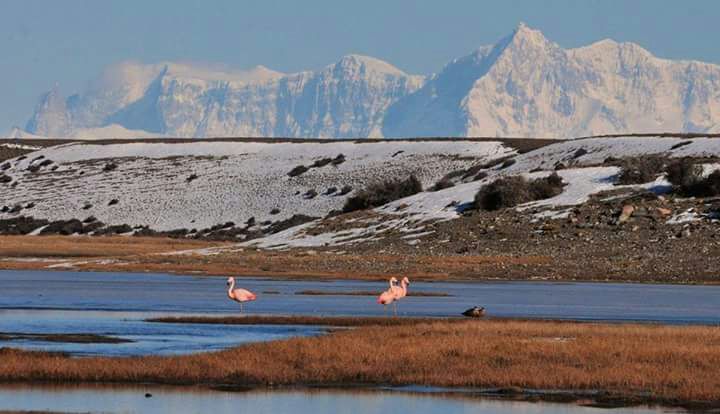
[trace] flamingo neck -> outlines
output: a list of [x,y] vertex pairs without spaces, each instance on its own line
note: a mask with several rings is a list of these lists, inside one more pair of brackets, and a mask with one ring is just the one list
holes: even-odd
[[403,279],[400,283],[400,285],[404,295],[408,294],[407,293],[407,282],[404,280]]
[[228,289],[228,294],[231,298],[232,296],[232,292],[234,288],[235,284],[235,282],[236,281],[232,280],[230,285]]

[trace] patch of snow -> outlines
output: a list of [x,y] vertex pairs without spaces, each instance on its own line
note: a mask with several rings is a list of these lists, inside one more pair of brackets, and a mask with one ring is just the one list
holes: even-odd
[[665,222],[668,224],[681,224],[699,221],[703,218],[703,215],[699,214],[693,209],[689,209],[681,213],[674,215]]
[[[156,230],[201,229],[225,222],[243,223],[253,216],[257,222],[285,220],[296,214],[321,217],[333,210],[341,209],[348,196],[324,195],[327,188],[351,185],[356,191],[370,182],[393,177],[404,178],[414,173],[427,188],[448,172],[509,155],[515,152],[498,142],[456,141],[388,141],[368,142],[330,141],[326,143],[189,141],[181,143],[124,143],[103,145],[82,142],[42,149],[27,155],[26,159],[11,162],[11,168],[4,172],[19,184],[14,188],[0,184],[0,200],[9,205],[34,201],[33,217],[53,220],[77,218],[81,220],[91,215],[108,224],[147,225]],[[297,165],[309,166],[320,159],[335,158],[339,154],[346,156],[343,163],[311,169],[297,178],[286,174]],[[28,171],[28,167],[40,156],[54,163],[35,172]],[[311,199],[302,196],[311,188],[320,195]],[[110,160],[118,166],[112,171],[102,170]],[[108,205],[112,199],[119,199],[119,204]],[[279,208],[280,214],[269,214],[275,208]],[[196,179],[187,181],[191,174],[197,175]]]

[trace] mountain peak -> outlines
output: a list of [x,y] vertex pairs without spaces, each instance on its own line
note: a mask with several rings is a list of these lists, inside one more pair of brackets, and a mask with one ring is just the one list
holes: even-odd
[[521,22],[513,32],[507,39],[509,45],[524,46],[543,46],[552,43],[543,34],[540,30],[534,29],[522,22]]
[[365,55],[355,54],[349,54],[342,57],[334,66],[345,68],[356,68],[363,67],[368,71],[403,76],[407,75],[406,73],[394,66],[382,60]]

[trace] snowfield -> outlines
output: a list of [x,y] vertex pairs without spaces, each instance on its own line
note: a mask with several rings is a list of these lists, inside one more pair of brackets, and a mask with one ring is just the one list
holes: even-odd
[[[516,163],[504,169],[494,168],[485,179],[461,184],[436,192],[425,192],[390,203],[374,210],[380,215],[374,220],[357,223],[357,227],[337,233],[308,234],[313,227],[312,223],[297,227],[257,240],[249,241],[245,245],[276,249],[294,247],[337,246],[355,242],[371,240],[380,237],[378,229],[383,231],[394,230],[414,231],[433,221],[455,219],[469,205],[480,188],[502,176],[523,175],[531,179],[547,176],[559,162],[569,167],[557,172],[567,184],[559,196],[526,204],[516,207],[521,211],[528,210],[537,218],[564,218],[568,212],[567,208],[584,203],[593,195],[608,190],[632,187],[648,189],[657,192],[665,192],[670,184],[661,177],[654,182],[633,186],[618,186],[614,185],[619,168],[595,166],[610,157],[618,158],[657,154],[666,154],[672,157],[720,157],[720,139],[708,138],[689,139],[624,137],[620,138],[598,138],[567,141],[547,146],[515,157]],[[706,175],[720,167],[717,163],[704,166]],[[405,239],[410,243],[422,234],[416,232],[413,237]]]
[[[584,203],[595,194],[612,189],[643,188],[659,193],[667,190],[669,185],[662,176],[652,182],[634,186],[615,186],[619,167],[603,165],[608,158],[661,154],[673,157],[720,157],[720,138],[659,138],[623,137],[582,139],[551,144],[523,154],[498,141],[438,140],[414,141],[343,141],[309,142],[196,141],[176,143],[139,142],[110,144],[75,143],[42,149],[9,161],[3,174],[13,179],[0,185],[0,206],[32,206],[17,213],[0,213],[0,220],[23,215],[52,220],[93,217],[107,224],[145,225],[154,230],[203,229],[230,222],[240,227],[252,217],[261,227],[299,215],[321,218],[342,207],[348,197],[369,183],[390,178],[403,179],[414,173],[426,189],[448,173],[495,161],[496,165],[485,169],[486,177],[475,181],[455,179],[455,186],[436,192],[426,191],[381,206],[360,217],[342,215],[299,225],[261,238],[243,242],[237,248],[251,246],[269,249],[295,247],[340,246],[382,238],[387,231],[401,232],[403,241],[411,245],[432,232],[427,224],[456,218],[468,207],[481,187],[503,176],[522,175],[530,179],[546,176],[560,166],[557,172],[567,184],[560,195],[518,206],[516,211],[526,211],[538,220],[566,218],[570,207]],[[295,178],[287,174],[300,164],[311,169]],[[705,174],[720,168],[720,164],[706,163]],[[340,190],[347,185],[353,191],[340,195]],[[507,158],[514,160],[503,164],[498,161]],[[328,162],[332,159],[341,159],[336,165]],[[687,216],[671,220],[689,220]],[[311,166],[322,159],[321,166]]]
[[[253,217],[257,223],[284,220],[296,214],[321,217],[336,209],[341,209],[348,195],[337,195],[344,185],[359,189],[369,182],[389,178],[404,178],[414,173],[425,186],[430,186],[448,172],[515,153],[499,142],[433,141],[290,143],[196,141],[184,143],[127,143],[103,145],[78,143],[43,149],[26,155],[24,159],[10,161],[10,168],[3,172],[14,182],[0,185],[0,204],[10,206],[34,203],[34,208],[23,210],[22,214],[51,220],[94,217],[107,224],[146,225],[155,230],[163,231],[184,228],[201,229],[228,222],[240,224]],[[310,166],[323,158],[335,158],[342,153],[344,162],[311,169],[298,177],[288,177],[288,172],[298,165]],[[312,189],[319,195],[312,197],[305,195]],[[0,218],[14,217],[9,214],[0,214]],[[106,167],[109,163],[115,164],[117,168]],[[273,209],[280,211],[271,215]]]

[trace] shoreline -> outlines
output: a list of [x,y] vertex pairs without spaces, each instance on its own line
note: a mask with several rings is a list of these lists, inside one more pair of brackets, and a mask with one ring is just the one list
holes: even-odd
[[[674,399],[660,399],[639,395],[633,396],[621,395],[601,390],[549,390],[510,388],[450,388],[407,385],[395,386],[384,384],[364,384],[360,383],[344,384],[315,384],[248,386],[239,386],[228,384],[173,384],[148,382],[138,383],[115,383],[89,382],[73,384],[62,384],[54,382],[0,382],[0,388],[15,389],[49,388],[53,390],[133,389],[137,388],[139,392],[152,392],[157,390],[243,393],[264,392],[292,392],[296,391],[312,393],[318,392],[357,393],[385,393],[409,395],[413,396],[510,402],[545,403],[570,404],[582,407],[613,409],[643,407],[687,410],[689,412],[712,412],[720,406],[720,401],[705,402],[701,401],[686,401]],[[7,412],[0,409],[0,414]]]
[[69,271],[156,273],[202,276],[233,276],[247,278],[297,280],[384,280],[391,276],[409,276],[413,281],[502,282],[637,283],[644,284],[693,285],[719,285],[718,277],[650,275],[643,273],[605,273],[602,260],[597,262],[594,270],[580,273],[565,259],[527,255],[498,254],[478,255],[427,254],[409,255],[389,253],[349,252],[324,249],[296,249],[285,251],[274,251],[245,248],[231,243],[150,237],[106,236],[0,236],[0,270]]
[[[264,272],[260,273],[250,272],[216,272],[197,270],[178,270],[170,269],[132,270],[120,267],[100,267],[84,266],[79,268],[73,267],[25,267],[3,266],[8,263],[15,263],[0,260],[0,271],[17,272],[28,271],[52,273],[57,272],[97,273],[120,274],[127,273],[136,274],[223,278],[231,275],[236,278],[259,280],[295,281],[387,281],[387,278],[399,273],[377,274],[370,274],[362,276],[343,277],[343,273],[282,273]],[[627,284],[657,286],[661,285],[674,286],[720,286],[720,281],[708,281],[704,280],[692,281],[651,280],[621,279],[596,279],[586,278],[582,279],[566,278],[501,278],[497,277],[475,278],[433,278],[429,276],[410,275],[415,282],[434,283],[553,283],[562,284],[566,283],[579,284]],[[300,296],[369,296],[368,292],[352,293],[332,292],[319,294],[296,293]],[[414,296],[447,297],[453,297],[444,293],[425,295],[416,293]],[[261,292],[267,295],[275,295],[275,292]]]

